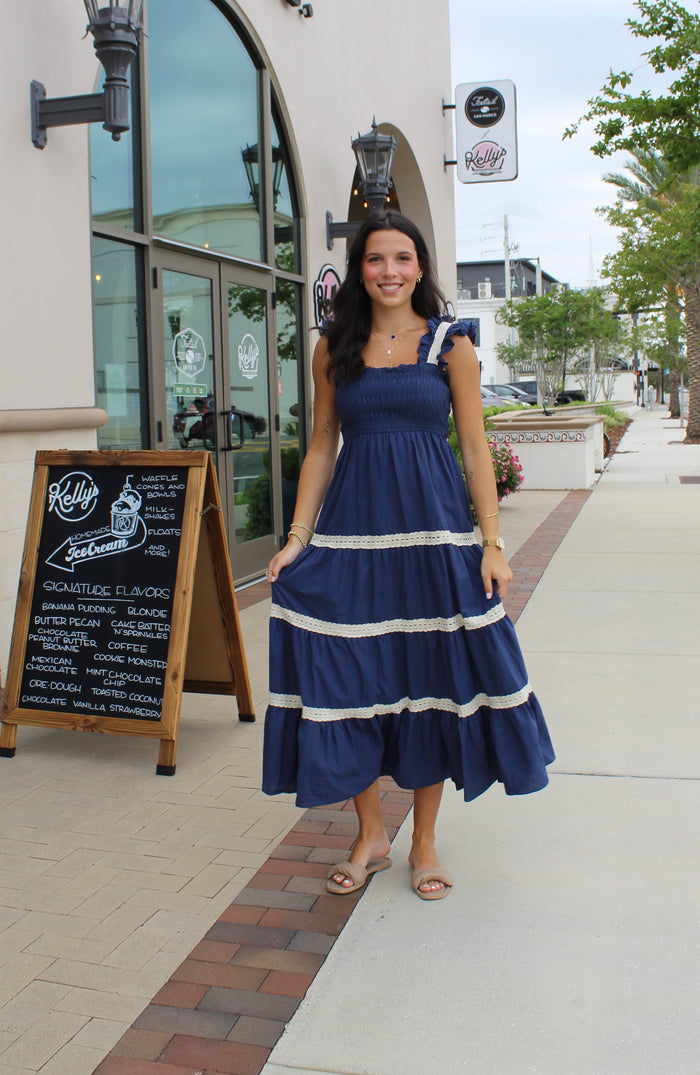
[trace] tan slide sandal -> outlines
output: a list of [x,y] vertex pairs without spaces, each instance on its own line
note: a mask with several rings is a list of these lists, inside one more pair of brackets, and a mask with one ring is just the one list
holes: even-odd
[[[438,867],[412,871],[411,885],[413,889],[420,898],[426,900],[435,900],[445,898],[453,884],[450,874]],[[438,882],[446,887],[438,889],[426,891],[421,891],[419,885],[432,882]]]
[[[331,894],[345,894],[356,892],[364,886],[370,875],[391,867],[391,858],[387,857],[371,860],[365,867],[360,864],[347,861],[341,863],[331,869],[328,876],[327,889]],[[333,880],[333,876],[341,872],[352,881],[352,886],[346,886]]]

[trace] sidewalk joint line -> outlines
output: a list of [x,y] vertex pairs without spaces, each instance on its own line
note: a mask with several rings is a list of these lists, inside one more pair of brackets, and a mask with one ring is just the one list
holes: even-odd
[[635,773],[623,773],[587,771],[560,770],[549,767],[550,776],[568,776],[592,778],[661,781],[673,782],[677,781],[688,782],[700,782],[700,777],[660,775]]

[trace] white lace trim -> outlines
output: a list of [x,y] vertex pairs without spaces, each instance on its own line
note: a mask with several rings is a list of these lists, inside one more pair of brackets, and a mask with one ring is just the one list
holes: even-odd
[[330,722],[349,719],[371,719],[376,716],[400,713],[407,710],[415,715],[432,709],[452,713],[462,719],[471,716],[483,706],[498,710],[510,709],[525,703],[531,694],[531,687],[528,681],[522,689],[509,695],[499,696],[490,696],[484,693],[480,693],[466,703],[460,703],[448,698],[427,697],[416,699],[405,697],[393,703],[356,708],[324,708],[303,706],[301,696],[270,693],[269,704],[277,708],[301,710],[301,718],[314,722]]
[[356,549],[371,550],[446,545],[469,546],[478,544],[475,534],[471,532],[460,533],[447,530],[439,531],[421,531],[376,535],[330,535],[315,533],[310,542],[314,546],[337,549]]
[[421,618],[411,619],[398,618],[389,620],[354,624],[339,623],[321,620],[283,607],[273,603],[270,615],[286,622],[297,628],[316,634],[336,637],[351,638],[373,637],[400,632],[408,634],[434,631],[453,632],[463,629],[468,630],[477,630],[496,622],[505,616],[505,609],[500,603],[481,615],[466,617],[460,613],[450,617]]

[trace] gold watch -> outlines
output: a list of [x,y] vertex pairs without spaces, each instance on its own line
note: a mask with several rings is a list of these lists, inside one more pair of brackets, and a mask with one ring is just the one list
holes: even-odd
[[502,538],[498,537],[499,538],[486,538],[482,539],[482,548],[491,547],[496,547],[501,550],[505,550],[505,544]]

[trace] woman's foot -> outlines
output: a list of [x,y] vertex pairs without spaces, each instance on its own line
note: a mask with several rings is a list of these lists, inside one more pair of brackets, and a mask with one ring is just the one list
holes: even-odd
[[[385,831],[383,835],[372,838],[363,838],[359,836],[355,841],[348,857],[348,862],[367,868],[369,864],[374,864],[381,860],[387,860],[391,849],[391,845]],[[349,891],[359,887],[353,879],[344,872],[339,866],[336,871],[331,874],[330,880],[340,887]],[[377,867],[371,872],[378,872]],[[387,868],[382,865],[379,869]]]
[[450,877],[441,867],[433,843],[421,842],[414,837],[408,860],[413,873],[413,886],[419,897],[431,899],[439,898],[446,895],[453,882]]

